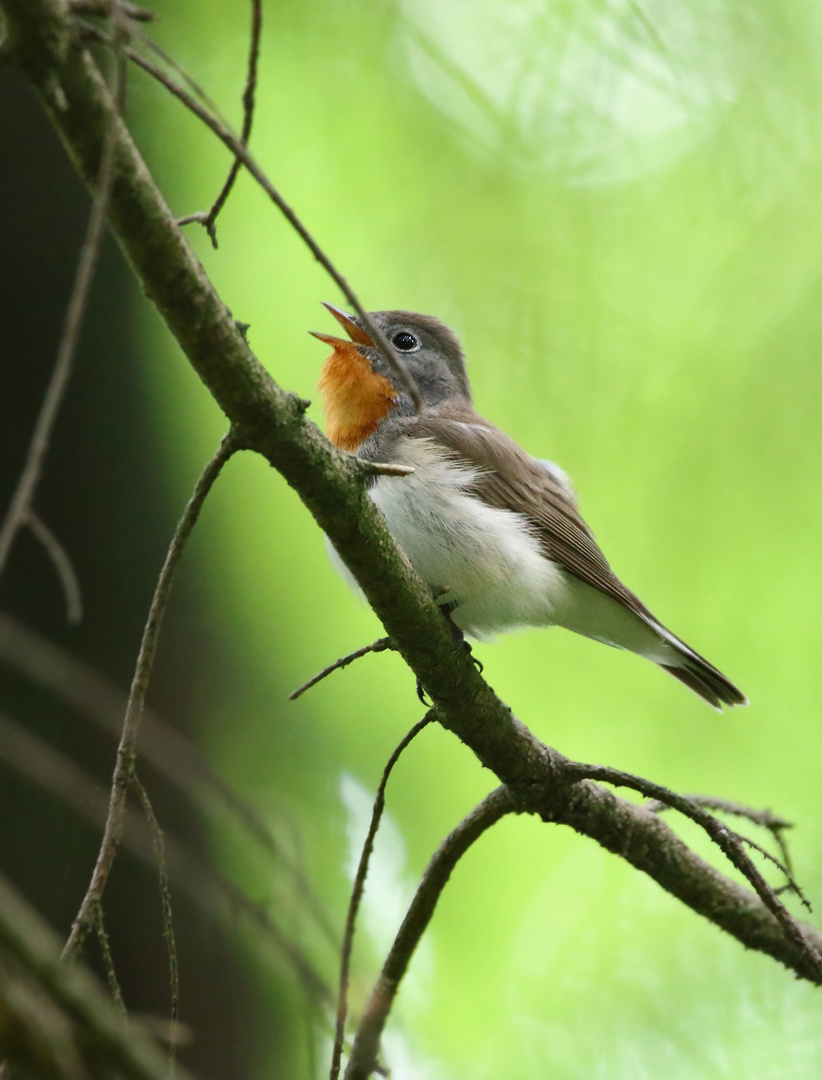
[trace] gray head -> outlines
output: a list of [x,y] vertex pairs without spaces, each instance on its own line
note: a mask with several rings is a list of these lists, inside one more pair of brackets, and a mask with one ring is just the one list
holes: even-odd
[[[369,312],[369,317],[386,338],[416,383],[423,405],[431,407],[456,398],[471,403],[471,393],[462,350],[456,337],[450,329],[434,317],[400,310]],[[395,369],[390,365],[380,349],[374,345],[358,317],[348,315],[327,304],[328,308],[344,328],[361,353],[367,358],[374,372],[387,378],[400,394],[396,411],[403,414],[410,405],[410,400],[404,391]]]

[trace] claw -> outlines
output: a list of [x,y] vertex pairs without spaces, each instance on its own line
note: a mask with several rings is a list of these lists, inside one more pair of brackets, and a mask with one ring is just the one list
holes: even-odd
[[416,694],[421,703],[427,708],[433,708],[433,702],[428,701],[426,698],[424,689],[419,678],[416,679]]
[[472,647],[467,640],[463,638],[461,641],[457,641],[455,647],[457,651],[463,651],[467,653],[472,663],[481,675],[484,670],[484,665],[473,653]]
[[463,641],[463,645],[476,669],[477,669],[478,673],[482,674],[484,670],[484,665],[473,653],[472,646],[467,641]]

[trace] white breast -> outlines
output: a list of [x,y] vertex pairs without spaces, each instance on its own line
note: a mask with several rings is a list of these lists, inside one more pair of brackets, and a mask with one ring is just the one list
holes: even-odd
[[457,603],[452,620],[470,635],[483,639],[518,626],[553,624],[555,608],[565,606],[567,593],[566,578],[560,569],[543,555],[526,519],[517,513],[488,506],[466,491],[477,471],[456,465],[433,441],[426,439],[407,440],[393,459],[416,469],[410,477],[380,477],[371,490],[371,496],[385,517],[390,530],[421,577],[433,587],[447,587],[450,591],[439,599],[441,603]]

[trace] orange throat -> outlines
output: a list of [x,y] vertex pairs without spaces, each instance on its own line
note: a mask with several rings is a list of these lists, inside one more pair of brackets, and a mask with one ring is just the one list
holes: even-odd
[[334,351],[324,365],[318,385],[327,419],[327,436],[334,444],[342,449],[353,451],[373,432],[396,403],[397,393],[388,379],[374,372],[370,364],[353,343],[340,341],[334,345]]

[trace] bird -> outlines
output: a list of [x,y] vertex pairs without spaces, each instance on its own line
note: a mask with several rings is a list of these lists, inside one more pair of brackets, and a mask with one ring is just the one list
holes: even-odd
[[463,351],[455,334],[435,317],[399,310],[371,312],[368,316],[396,352],[416,386],[419,400],[415,402],[407,382],[376,344],[362,319],[325,303],[348,337],[310,331],[333,350],[324,365],[318,383],[330,442],[366,461],[397,464],[414,469],[409,475],[375,475],[370,480],[369,495],[384,517],[389,531],[429,587],[458,635],[485,641],[517,628],[557,625],[597,641],[644,656],[686,685],[714,708],[747,704],[747,698],[721,671],[664,626],[612,570],[579,510],[576,494],[566,473],[554,462],[533,457],[475,410]]

